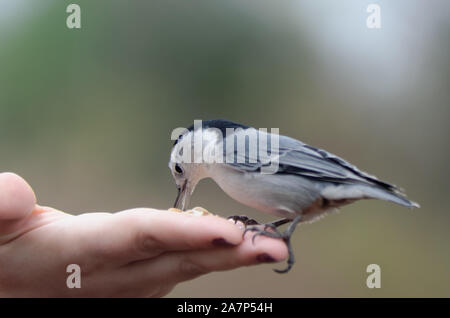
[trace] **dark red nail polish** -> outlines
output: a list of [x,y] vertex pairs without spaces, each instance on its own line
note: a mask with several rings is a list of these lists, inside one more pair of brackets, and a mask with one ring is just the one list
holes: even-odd
[[256,258],[258,262],[265,263],[272,263],[277,261],[273,258],[273,257],[266,253],[262,253],[264,254],[258,254]]
[[225,238],[215,238],[217,239],[213,239],[212,242],[213,245],[219,247],[229,247],[234,245],[232,244],[224,239]]

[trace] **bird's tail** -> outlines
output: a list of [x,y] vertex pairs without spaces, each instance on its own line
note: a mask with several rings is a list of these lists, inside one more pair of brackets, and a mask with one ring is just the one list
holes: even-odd
[[410,208],[420,208],[419,204],[406,198],[406,197],[399,189],[389,190],[383,188],[370,186],[364,186],[364,193],[366,197],[377,199],[388,201]]

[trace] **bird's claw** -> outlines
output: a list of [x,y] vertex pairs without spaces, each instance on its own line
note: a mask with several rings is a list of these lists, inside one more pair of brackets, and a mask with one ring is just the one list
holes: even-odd
[[281,274],[289,272],[293,266],[295,262],[294,254],[293,253],[291,244],[290,240],[290,236],[286,235],[283,238],[287,246],[288,250],[288,254],[287,267],[283,269],[272,269],[276,272]]
[[[277,238],[283,238],[283,234],[278,231],[276,227],[272,224],[265,224],[263,230],[259,227],[250,227],[246,228],[243,234],[245,237],[245,235],[248,231],[255,232],[256,232],[252,238],[252,243],[254,244],[256,236],[263,235],[268,237]],[[269,231],[266,230],[269,228],[274,231],[273,232]]]
[[[266,236],[268,237],[282,239],[286,243],[288,250],[289,256],[287,262],[287,267],[284,269],[274,269],[275,272],[280,273],[286,273],[290,271],[295,262],[295,260],[291,245],[290,238],[292,233],[288,231],[282,233],[278,231],[276,226],[272,224],[265,224],[263,229],[256,227],[250,227],[245,229],[244,236],[247,231],[256,232],[252,238],[252,243],[255,244],[255,238],[260,235]],[[266,231],[267,228],[269,228],[274,231]]]
[[[302,216],[298,214],[293,220],[289,219],[282,219],[274,222],[261,225],[256,221],[245,216],[237,216],[229,217],[229,219],[234,219],[235,222],[240,221],[246,225],[246,229],[244,230],[243,237],[248,231],[252,232],[256,232],[252,238],[252,243],[255,244],[255,238],[260,235],[266,236],[268,237],[282,239],[286,244],[288,250],[288,254],[287,267],[284,269],[274,269],[275,272],[280,273],[288,273],[293,266],[295,262],[294,254],[292,248],[290,238],[300,220],[301,220]],[[285,232],[279,232],[277,228],[280,226],[290,222],[292,222]],[[247,225],[252,225],[256,224],[261,226],[255,226],[247,227]],[[249,220],[256,222],[252,224],[248,222]]]

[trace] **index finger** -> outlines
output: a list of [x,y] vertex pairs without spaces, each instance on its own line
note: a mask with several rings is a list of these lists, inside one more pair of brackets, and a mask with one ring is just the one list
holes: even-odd
[[95,242],[96,250],[113,258],[120,258],[124,263],[151,258],[166,251],[180,251],[218,247],[234,246],[240,244],[243,239],[241,229],[226,219],[215,216],[196,216],[162,210],[146,209],[142,208],[124,211],[112,215],[107,222],[102,222],[101,229]]

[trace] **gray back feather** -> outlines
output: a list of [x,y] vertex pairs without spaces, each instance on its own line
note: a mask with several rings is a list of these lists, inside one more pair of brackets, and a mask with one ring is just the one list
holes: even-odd
[[[312,147],[304,143],[289,137],[280,135],[279,138],[279,155],[278,160],[279,166],[277,174],[287,174],[296,175],[322,182],[328,182],[340,184],[360,184],[376,186],[390,192],[399,193],[399,189],[395,186],[380,180],[373,176],[360,170],[356,167],[343,159],[322,149]],[[258,138],[264,138],[268,142],[262,148],[260,144],[256,155],[249,150],[250,144],[246,142],[245,152],[237,151],[236,142],[234,148],[228,149],[224,146],[225,155],[234,160],[226,162],[229,166],[242,171],[253,172],[259,172],[263,166],[270,164],[271,156],[275,154],[269,151],[270,147],[270,135],[260,131],[256,131]],[[238,130],[234,134],[227,137],[228,138],[232,137],[236,139],[243,138],[246,132],[242,130]]]

